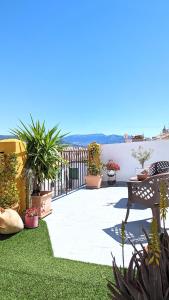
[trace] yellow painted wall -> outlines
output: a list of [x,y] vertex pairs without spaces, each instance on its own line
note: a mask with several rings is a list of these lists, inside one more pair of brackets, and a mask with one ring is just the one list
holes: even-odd
[[0,140],[0,152],[3,152],[9,154],[9,153],[13,153],[17,154],[18,162],[18,170],[16,179],[20,202],[19,203],[20,208],[19,211],[21,214],[26,207],[26,190],[25,181],[23,177],[23,168],[25,163],[26,157],[25,151],[26,149],[26,145],[22,142],[16,139],[6,139],[4,140]]

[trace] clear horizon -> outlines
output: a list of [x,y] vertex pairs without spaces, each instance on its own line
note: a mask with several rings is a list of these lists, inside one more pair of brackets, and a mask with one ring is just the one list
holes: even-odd
[[1,111],[0,134],[9,134],[9,128],[15,128],[19,123],[19,119],[29,124],[30,112],[35,119],[45,120],[49,128],[59,123],[62,130],[71,134],[83,134],[98,133],[123,135],[127,133],[132,135],[143,134],[148,138],[159,134],[164,126],[169,127],[168,109],[169,105],[169,41],[168,37],[169,27],[169,2],[165,0],[161,3],[152,0],[137,2],[133,0],[111,1],[113,0],[87,0],[83,2],[78,0],[67,1],[42,0],[16,1],[8,0],[0,3],[0,39],[1,43],[0,52],[0,95]]

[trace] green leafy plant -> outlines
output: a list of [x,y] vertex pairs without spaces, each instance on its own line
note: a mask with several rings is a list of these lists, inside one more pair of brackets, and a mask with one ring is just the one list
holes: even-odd
[[143,150],[145,149],[141,146],[140,147],[139,145],[138,150],[132,149],[132,156],[136,159],[138,160],[142,167],[143,169],[144,167],[144,165],[146,161],[150,159],[153,151],[152,149],[147,150]]
[[101,172],[103,168],[103,164],[100,159],[101,150],[100,149],[100,145],[94,142],[90,144],[89,143],[88,150],[88,173],[91,175],[98,176],[96,175],[101,175]]
[[94,163],[90,163],[89,168],[88,166],[88,171],[90,175],[92,175],[96,176],[101,174],[102,166],[103,165],[98,166]]
[[10,154],[1,154],[0,157],[0,207],[4,208],[8,208],[11,207],[17,203],[18,203],[19,198],[17,186],[16,181],[17,169],[18,167],[17,158],[16,154],[12,153]]
[[151,264],[158,265],[159,267],[160,251],[160,242],[158,232],[157,220],[154,217],[151,224],[150,232],[149,237],[149,239],[147,236],[148,242],[148,252],[149,256],[148,263]]
[[61,151],[63,150],[64,145],[62,144],[62,140],[65,135],[61,135],[61,130],[56,126],[49,130],[45,129],[45,122],[41,123],[37,120],[35,123],[31,115],[31,125],[26,125],[20,120],[21,126],[11,131],[11,133],[21,140],[26,143],[26,153],[27,157],[25,166],[26,170],[31,170],[34,179],[34,183],[33,194],[36,195],[40,195],[42,182],[46,179],[54,180],[56,177],[56,175],[60,168],[60,164],[65,162],[61,155]]
[[165,222],[168,209],[168,205],[167,192],[167,187],[164,181],[161,181],[160,186],[160,215],[163,222],[163,226],[165,229]]

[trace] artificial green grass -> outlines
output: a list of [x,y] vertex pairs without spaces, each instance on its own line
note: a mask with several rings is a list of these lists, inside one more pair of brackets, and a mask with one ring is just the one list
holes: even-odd
[[107,279],[111,279],[112,276],[111,267],[72,261],[70,260],[54,258],[52,252],[50,240],[46,224],[44,221],[40,221],[40,226],[36,229],[25,229],[21,232],[6,239],[0,241],[0,300],[13,300],[17,299],[22,300],[27,300],[44,299],[42,300],[63,299],[77,300],[84,299],[103,299],[101,300],[108,299],[107,292]]

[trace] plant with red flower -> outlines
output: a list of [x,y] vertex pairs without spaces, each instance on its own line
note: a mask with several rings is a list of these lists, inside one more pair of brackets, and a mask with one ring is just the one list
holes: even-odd
[[118,171],[120,170],[120,166],[112,160],[110,160],[105,164],[107,165],[105,165],[107,170],[111,170]]
[[35,208],[30,208],[26,210],[26,216],[31,217],[38,216],[38,210]]

